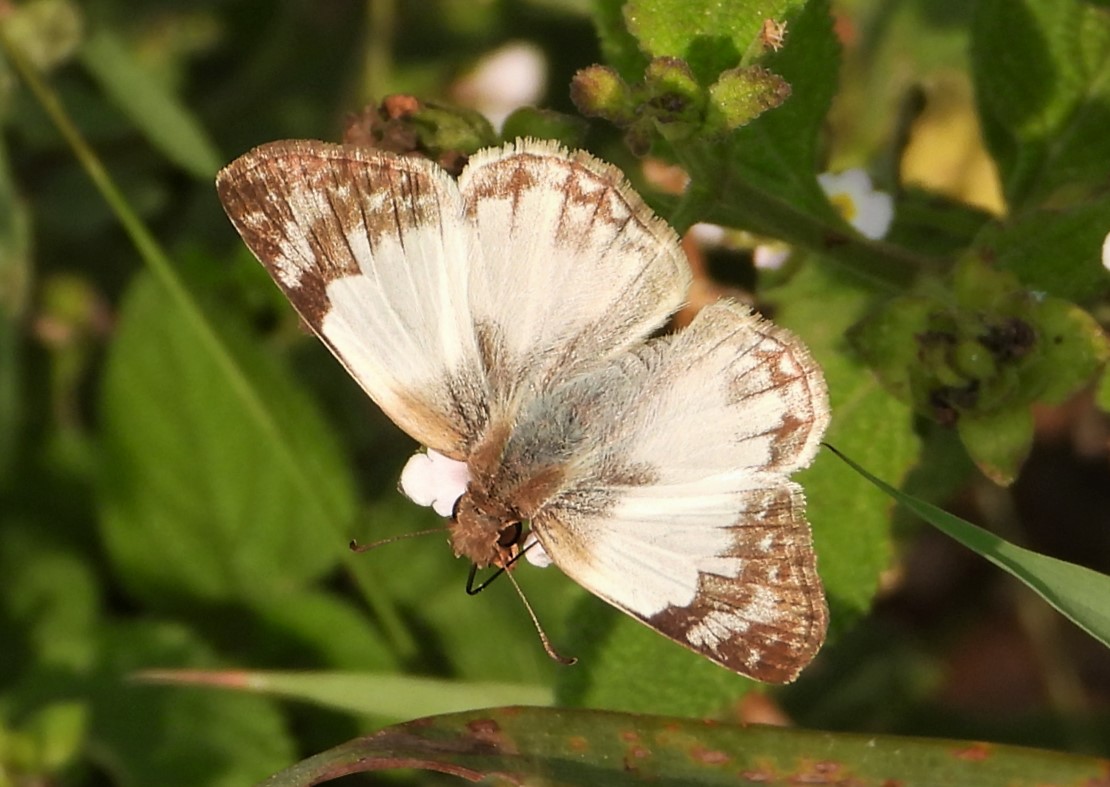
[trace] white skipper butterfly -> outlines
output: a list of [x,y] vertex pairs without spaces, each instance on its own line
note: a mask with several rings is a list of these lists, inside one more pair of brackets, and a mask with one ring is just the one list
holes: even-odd
[[678,334],[650,338],[685,299],[691,275],[673,229],[653,214],[617,169],[584,152],[568,152],[553,143],[525,140],[474,154],[457,182],[429,160],[307,140],[265,144],[229,164],[216,179],[219,197],[239,233],[307,323],[369,395],[404,432],[427,448],[406,466],[401,483],[407,495],[448,515],[453,550],[479,567],[504,567],[524,550],[537,563],[552,562],[586,589],[673,640],[738,673],[764,681],[789,682],[812,659],[825,637],[827,614],[800,487],[788,476],[813,461],[830,415],[823,375],[799,339],[736,303],[724,301],[706,307]]

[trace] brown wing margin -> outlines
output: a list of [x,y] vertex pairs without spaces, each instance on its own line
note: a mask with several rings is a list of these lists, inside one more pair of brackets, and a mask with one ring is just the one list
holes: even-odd
[[467,277],[476,242],[462,215],[462,202],[455,182],[432,162],[368,149],[302,140],[264,144],[229,164],[217,177],[217,191],[228,215],[246,243],[305,321],[388,416],[418,442],[460,459],[485,424],[487,397],[467,301]]
[[738,577],[724,577],[706,573],[700,574],[697,595],[689,607],[672,606],[642,621],[677,642],[732,670],[764,682],[778,683],[791,682],[814,657],[825,640],[829,614],[818,573],[808,524],[804,516],[804,499],[799,488],[794,484],[760,493],[764,500],[730,528],[735,536],[732,549],[726,556],[740,558],[743,567]]

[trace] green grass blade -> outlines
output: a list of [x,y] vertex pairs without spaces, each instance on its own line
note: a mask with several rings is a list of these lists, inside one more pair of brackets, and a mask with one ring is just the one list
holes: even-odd
[[1110,645],[1110,576],[1020,547],[935,506],[906,494],[887,484],[832,447],[827,447],[866,479],[933,526],[1021,581],[1079,627],[1106,646]]
[[134,677],[144,682],[204,685],[263,694],[307,702],[337,710],[401,720],[419,716],[459,712],[477,707],[499,706],[512,703],[545,706],[553,703],[552,689],[543,686],[488,682],[470,682],[389,674],[326,672],[164,670],[152,670],[139,673]]
[[83,45],[81,53],[82,62],[100,87],[120,108],[149,141],[169,159],[199,179],[212,179],[220,165],[220,157],[213,143],[190,111],[132,55],[123,41],[109,31],[102,29],[92,34]]

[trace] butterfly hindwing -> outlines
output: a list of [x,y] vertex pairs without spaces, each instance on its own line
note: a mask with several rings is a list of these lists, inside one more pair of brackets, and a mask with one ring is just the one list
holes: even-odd
[[543,512],[534,523],[535,532],[551,558],[562,570],[593,593],[675,641],[739,673],[767,682],[790,682],[813,657],[824,640],[827,613],[819,581],[800,486],[782,479],[753,478],[751,489],[711,480],[679,490],[672,488],[609,489],[599,495],[602,504],[594,514],[582,508],[581,501],[590,497],[579,491],[574,507],[555,506]]
[[[506,443],[504,466],[527,462],[529,444],[563,440],[578,446],[562,458],[565,477],[559,490],[533,508],[532,528],[550,558],[567,574],[594,593],[680,643],[736,671],[767,681],[791,680],[812,657],[823,640],[827,616],[800,487],[786,476],[812,461],[828,418],[827,393],[818,369],[796,338],[732,303],[707,306],[684,332],[652,341],[622,357],[603,371],[579,379],[524,412],[522,425]],[[532,467],[525,475],[541,475],[542,468]]]

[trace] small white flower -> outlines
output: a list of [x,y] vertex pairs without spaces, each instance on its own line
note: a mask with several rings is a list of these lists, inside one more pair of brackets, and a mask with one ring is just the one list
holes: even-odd
[[400,484],[402,492],[418,505],[431,506],[440,516],[451,517],[456,502],[466,490],[470,479],[466,463],[451,459],[429,448],[426,453],[418,452],[409,459],[401,473]]
[[770,243],[756,246],[753,250],[753,264],[757,269],[766,270],[779,270],[791,255],[791,249],[788,245],[780,243]]
[[519,107],[537,104],[546,90],[547,64],[542,50],[534,44],[522,41],[508,43],[482,57],[471,70],[457,81],[451,90],[455,100],[484,114],[495,127],[499,128],[507,116]]
[[[418,505],[431,506],[440,516],[449,517],[454,513],[455,502],[465,493],[470,479],[467,464],[447,457],[429,448],[426,452],[417,452],[409,459],[401,473],[400,486],[403,493]],[[529,533],[521,545],[526,559],[533,565],[543,568],[551,565],[552,561],[533,533]]]
[[[818,176],[818,181],[829,200],[847,222],[865,237],[875,240],[885,236],[893,219],[893,199],[889,194],[874,189],[870,178],[864,170],[856,168],[837,173],[823,173]],[[753,264],[758,270],[776,270],[782,267],[791,254],[790,246],[780,243],[770,243],[756,246],[753,250]]]
[[818,181],[830,201],[849,224],[866,237],[875,240],[885,236],[893,219],[893,199],[889,194],[874,189],[870,178],[864,170],[858,168],[846,170],[838,174],[824,173],[818,176]]
[[1108,233],[1103,242],[1102,249],[1102,264],[1105,269],[1110,270],[1110,233]]
[[553,561],[543,547],[538,541],[534,534],[530,532],[526,537],[521,547],[524,551],[524,555],[527,561],[531,564],[538,567],[543,568],[550,566]]
[[724,245],[727,237],[727,230],[723,227],[719,225],[702,222],[693,224],[689,229],[688,233],[699,246],[703,248],[716,248]]

